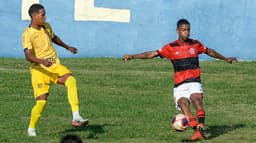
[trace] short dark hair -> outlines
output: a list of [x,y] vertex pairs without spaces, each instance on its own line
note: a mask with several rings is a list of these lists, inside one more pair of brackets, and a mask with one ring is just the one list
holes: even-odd
[[28,12],[30,17],[32,17],[33,12],[34,13],[38,13],[40,9],[44,9],[44,7],[40,4],[35,4],[31,5]]
[[180,25],[185,24],[190,25],[189,21],[185,19],[180,19],[177,23],[177,29]]
[[83,143],[80,137],[76,135],[72,135],[68,134],[69,135],[66,135],[62,138],[60,143]]

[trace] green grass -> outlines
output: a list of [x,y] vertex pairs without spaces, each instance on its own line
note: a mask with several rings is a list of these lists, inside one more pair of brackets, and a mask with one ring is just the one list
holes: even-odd
[[[175,109],[172,97],[173,77],[173,69],[171,63],[166,60],[157,59],[149,60],[134,60],[124,63],[121,59],[107,58],[62,59],[62,63],[71,69],[76,78],[80,97],[80,109],[83,116],[89,118],[90,122],[89,126],[82,128],[74,128],[70,127],[71,113],[67,100],[65,87],[58,85],[51,85],[50,94],[46,108],[38,125],[37,132],[38,136],[34,138],[27,137],[26,131],[28,126],[31,109],[35,103],[30,80],[29,63],[22,59],[16,59],[0,58],[0,76],[1,80],[0,85],[0,142],[17,143],[58,143],[61,137],[67,134],[75,134],[81,137],[85,143],[100,143],[104,142],[125,143],[168,143],[181,142],[189,137],[192,133],[191,128],[182,133],[177,132],[170,128],[170,124],[172,116],[180,112]],[[203,87],[205,94],[206,124],[207,126],[208,138],[205,142],[223,143],[241,142],[246,143],[256,142],[256,118],[255,114],[256,106],[256,87],[255,83],[256,79],[256,62],[241,62],[230,65],[220,61],[201,61]]]

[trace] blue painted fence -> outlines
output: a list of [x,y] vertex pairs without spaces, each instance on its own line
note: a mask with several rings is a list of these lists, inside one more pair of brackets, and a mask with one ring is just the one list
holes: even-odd
[[[73,55],[67,51],[57,46],[56,47],[60,57],[103,57],[107,56],[116,57],[120,57],[125,53],[136,53],[151,50],[155,50],[160,48],[165,44],[171,41],[176,40],[177,36],[176,31],[176,23],[179,18],[187,18],[191,23],[191,38],[198,39],[205,45],[214,49],[227,56],[235,56],[241,59],[254,60],[256,50],[255,46],[256,40],[256,0],[161,0],[94,0],[95,7],[101,7],[115,9],[130,9],[130,22],[123,23],[107,21],[76,21],[74,18],[74,0],[62,1],[64,0],[40,0],[40,3],[44,5],[47,12],[47,21],[51,23],[54,31],[64,41],[68,44],[77,47],[79,51],[78,55]],[[0,53],[0,57],[14,57],[19,58],[24,56],[21,44],[21,34],[28,25],[30,21],[23,21],[21,18],[21,0],[9,0],[7,1],[0,1],[0,40],[1,46]],[[204,55],[201,59],[208,59]]]

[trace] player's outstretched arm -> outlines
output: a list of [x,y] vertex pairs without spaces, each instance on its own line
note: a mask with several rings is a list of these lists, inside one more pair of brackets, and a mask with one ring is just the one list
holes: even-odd
[[140,54],[129,55],[125,54],[123,57],[124,62],[125,61],[133,59],[151,59],[160,55],[159,54],[157,51],[147,51],[149,52],[138,53]]
[[68,50],[74,54],[78,53],[77,52],[77,49],[74,47],[70,46],[66,44],[56,35],[55,34],[52,40],[54,43],[58,45],[63,47]]
[[233,63],[231,62],[237,62],[239,61],[235,58],[237,57],[226,57],[215,51],[214,49],[208,48],[207,52],[207,56],[208,54],[209,56],[223,60],[231,64]]

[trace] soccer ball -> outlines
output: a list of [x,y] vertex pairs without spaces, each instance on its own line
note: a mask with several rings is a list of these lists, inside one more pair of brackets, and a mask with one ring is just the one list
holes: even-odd
[[174,116],[172,120],[172,127],[177,131],[184,131],[189,125],[189,118],[183,114],[178,114]]

